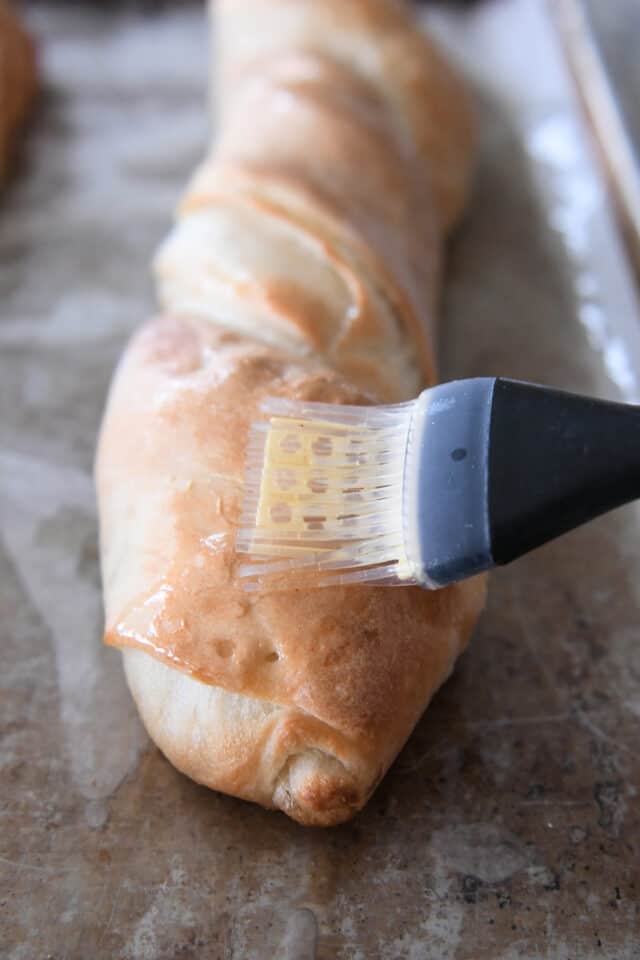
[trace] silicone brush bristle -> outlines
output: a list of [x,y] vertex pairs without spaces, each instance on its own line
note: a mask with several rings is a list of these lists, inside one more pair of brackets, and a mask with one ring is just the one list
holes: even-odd
[[271,586],[290,586],[295,575],[311,577],[314,586],[354,583],[401,584],[413,583],[411,566],[406,555],[403,528],[403,491],[404,471],[414,403],[375,407],[334,405],[269,398],[261,407],[268,419],[252,426],[248,445],[243,511],[236,542],[236,552],[249,555],[251,559],[238,570],[247,589],[258,589],[264,580]]

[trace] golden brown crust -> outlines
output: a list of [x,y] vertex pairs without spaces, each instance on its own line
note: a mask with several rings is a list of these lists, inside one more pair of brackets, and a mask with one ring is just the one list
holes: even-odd
[[28,110],[35,92],[35,56],[32,42],[19,23],[9,4],[4,0],[0,0],[0,182],[5,178],[8,172],[15,143],[16,133]]
[[293,710],[201,683],[134,648],[122,650],[128,682],[146,727],[155,742],[177,768],[198,782],[270,808],[278,808],[306,825],[326,826],[346,820],[365,803],[368,795],[383,774],[380,768],[372,781],[363,759],[354,752],[349,762],[350,770],[330,752],[339,738],[320,723]]
[[144,650],[198,682],[277,708],[278,725],[251,742],[252,757],[266,736],[273,759],[274,778],[290,758],[313,751],[340,764],[342,773],[313,777],[308,762],[304,778],[294,765],[295,791],[276,780],[260,792],[255,789],[254,759],[229,773],[230,754],[212,766],[189,748],[190,738],[168,737],[141,711],[156,740],[177,765],[199,781],[267,804],[288,805],[288,812],[307,822],[336,821],[361,806],[409,733],[433,691],[444,681],[470,632],[484,597],[482,581],[435,592],[362,588],[303,589],[248,596],[235,579],[234,533],[240,510],[245,440],[261,400],[266,394],[335,402],[362,402],[364,396],[317,360],[294,360],[285,353],[200,322],[162,318],[142,329],[129,348],[113,385],[97,468],[103,528],[103,566],[108,644]]
[[241,168],[230,168],[217,162],[201,168],[183,206],[183,215],[155,259],[160,301],[168,313],[196,316],[278,346],[298,356],[324,356],[327,362],[379,399],[391,400],[416,395],[423,380],[434,378],[433,345],[429,333],[438,248],[435,234],[429,250],[425,248],[420,283],[424,296],[420,310],[413,306],[404,286],[383,259],[349,223],[291,182],[273,177],[262,178]]
[[259,595],[243,593],[235,578],[234,535],[240,512],[247,431],[264,396],[277,395],[339,403],[408,400],[433,376],[433,328],[442,228],[462,202],[469,174],[468,111],[455,79],[393,0],[220,0],[222,128],[214,149],[192,182],[174,230],[157,256],[156,271],[164,315],[134,336],[115,379],[100,441],[97,469],[108,642],[124,649],[128,681],[151,736],[176,766],[201,783],[281,809],[302,823],[324,825],[343,821],[365,803],[466,643],[484,600],[482,579],[435,593],[379,588],[291,589]]
[[[241,74],[258,68],[262,58],[298,50],[328,56],[371,85],[390,106],[390,110],[414,147],[416,155],[427,169],[441,226],[446,229],[458,219],[467,199],[469,163],[473,140],[473,123],[466,92],[461,81],[426,35],[416,28],[402,0],[218,0],[221,16],[225,18],[225,34],[217,52],[223,62],[218,68],[218,110],[225,119],[236,110],[235,92],[242,88]],[[279,29],[270,28],[277,19]]]

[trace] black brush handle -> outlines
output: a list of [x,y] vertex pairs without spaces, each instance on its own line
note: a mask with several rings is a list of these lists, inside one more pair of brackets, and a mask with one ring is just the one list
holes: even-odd
[[488,469],[488,498],[491,551],[494,564],[504,564],[608,511],[640,497],[640,406],[610,402],[498,377],[494,384],[490,426]]
[[491,548],[488,509],[489,494],[488,467],[492,407],[495,378],[476,378],[441,384],[427,390],[427,417],[421,433],[417,466],[417,487],[423,494],[416,497],[417,517],[407,517],[407,526],[415,532],[418,548],[409,551],[420,558],[423,582],[432,587],[444,586],[467,578],[494,566]]

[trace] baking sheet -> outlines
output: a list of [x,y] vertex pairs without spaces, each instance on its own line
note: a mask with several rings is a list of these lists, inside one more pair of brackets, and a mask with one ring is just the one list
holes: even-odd
[[[638,955],[640,645],[638,628],[640,549],[637,508],[628,507],[494,575],[488,612],[452,680],[441,691],[367,809],[351,824],[328,832],[304,830],[283,817],[202,789],[177,773],[147,741],[126,690],[117,653],[100,645],[101,612],[91,468],[95,437],[112,369],[130,332],[153,310],[147,260],[168,226],[170,210],[205,144],[205,35],[199,6],[145,12],[24,4],[40,41],[45,92],[26,144],[22,172],[0,200],[0,690],[0,954],[11,960],[97,958],[175,958],[321,960],[510,960],[517,957],[628,960]],[[482,142],[474,203],[452,246],[440,349],[445,376],[505,374],[626,400],[638,398],[638,306],[597,173],[541,2],[497,0],[469,14],[433,13],[434,28],[475,77]]]

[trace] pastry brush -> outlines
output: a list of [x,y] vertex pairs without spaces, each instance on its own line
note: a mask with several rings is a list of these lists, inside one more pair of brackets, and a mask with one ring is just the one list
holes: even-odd
[[252,426],[248,445],[244,507],[236,544],[237,552],[251,556],[238,570],[248,589],[290,587],[297,576],[314,586],[361,583],[442,587],[511,561],[595,517],[640,496],[640,407],[596,399],[505,378],[479,378],[450,382],[425,390],[415,401],[388,406],[347,406],[269,398],[262,405],[266,419]]

